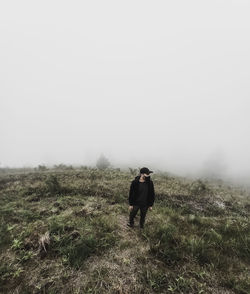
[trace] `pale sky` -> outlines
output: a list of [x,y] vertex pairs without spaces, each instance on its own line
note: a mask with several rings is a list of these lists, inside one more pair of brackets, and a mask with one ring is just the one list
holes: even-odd
[[40,164],[62,164],[93,165],[102,152],[114,166],[147,166],[152,169],[161,168],[175,172],[186,173],[197,171],[217,163],[229,174],[250,173],[250,20],[250,1],[228,1],[166,1],[32,1],[0,1],[0,166],[36,166]]

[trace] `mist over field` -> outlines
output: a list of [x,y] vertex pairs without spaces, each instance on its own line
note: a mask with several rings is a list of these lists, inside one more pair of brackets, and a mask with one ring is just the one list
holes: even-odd
[[250,139],[249,135],[250,119],[250,83],[250,3],[246,1],[218,1],[127,1],[123,3],[116,1],[94,1],[88,2],[44,1],[40,3],[32,1],[4,1],[0,5],[0,167],[14,167],[61,164],[94,165],[102,152],[114,167],[137,167],[147,166],[154,171],[163,170],[183,175],[217,175],[247,182],[250,178]]

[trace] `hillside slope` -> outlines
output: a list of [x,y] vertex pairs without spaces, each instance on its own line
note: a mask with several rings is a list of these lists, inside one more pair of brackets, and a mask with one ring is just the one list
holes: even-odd
[[148,212],[144,230],[139,229],[139,212],[135,220],[136,226],[132,229],[126,226],[128,219],[128,194],[130,183],[135,176],[128,172],[112,169],[104,171],[86,167],[79,169],[53,169],[41,171],[13,171],[0,174],[0,293],[222,293],[250,293],[250,195],[248,191],[221,181],[202,181],[170,176],[166,173],[155,173],[152,177],[155,186],[156,198],[153,210]]

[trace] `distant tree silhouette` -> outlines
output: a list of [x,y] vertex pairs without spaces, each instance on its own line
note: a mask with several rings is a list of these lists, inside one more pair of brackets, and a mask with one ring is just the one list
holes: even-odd
[[110,163],[106,157],[105,157],[102,153],[96,163],[97,168],[103,170],[109,167],[110,165]]
[[44,165],[38,165],[38,171],[46,171],[47,169],[48,168]]

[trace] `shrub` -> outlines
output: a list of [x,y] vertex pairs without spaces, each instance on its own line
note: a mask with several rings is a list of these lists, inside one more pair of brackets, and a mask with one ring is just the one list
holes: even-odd
[[199,180],[193,182],[190,187],[189,190],[190,194],[193,195],[204,195],[207,191],[208,193],[209,189],[203,181],[199,179]]
[[49,169],[44,165],[39,165],[37,169],[39,170],[37,171],[46,171]]
[[61,191],[61,187],[58,181],[56,176],[54,175],[49,175],[46,180],[45,183],[46,183],[47,191],[52,194],[59,194]]

